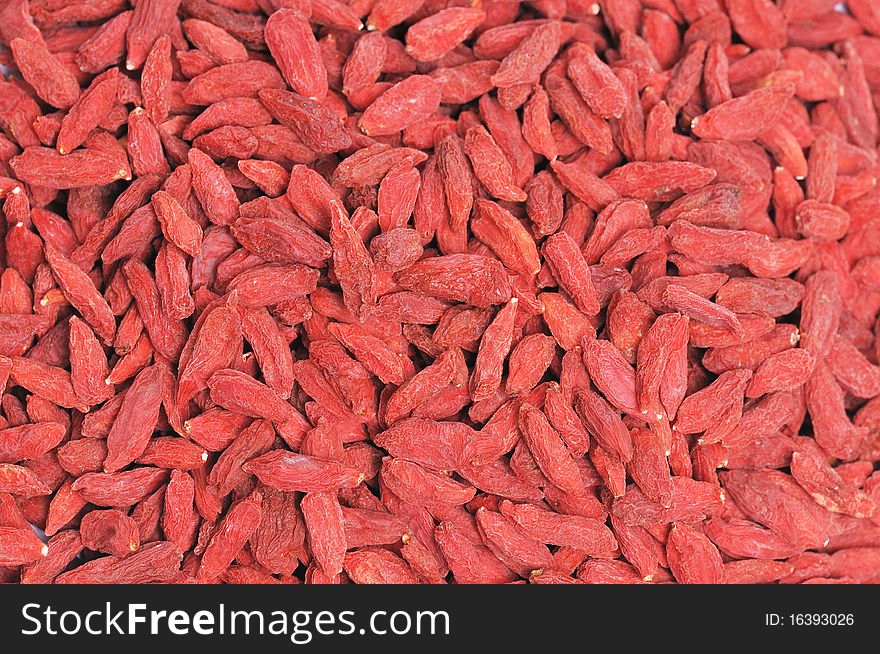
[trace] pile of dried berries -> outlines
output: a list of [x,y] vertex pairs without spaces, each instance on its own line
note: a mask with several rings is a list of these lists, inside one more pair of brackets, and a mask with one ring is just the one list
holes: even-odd
[[0,8],[0,198],[3,208],[0,293],[0,579],[11,582],[538,582],[863,582],[880,580],[880,337],[880,205],[877,106],[880,102],[880,3],[869,0],[354,0],[5,0]]

